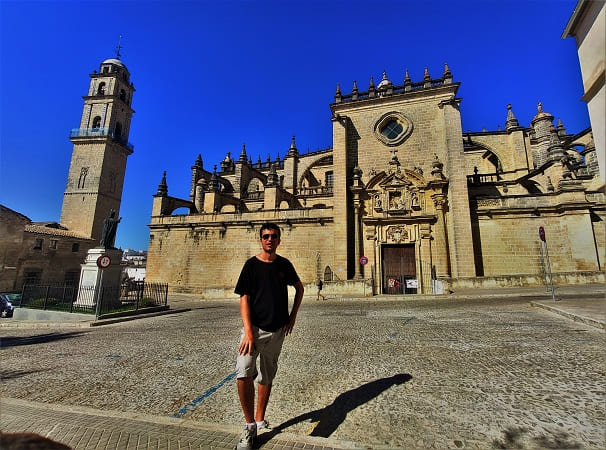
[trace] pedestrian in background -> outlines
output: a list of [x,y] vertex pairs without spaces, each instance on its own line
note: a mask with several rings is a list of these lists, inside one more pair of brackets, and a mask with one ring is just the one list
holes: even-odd
[[318,277],[316,282],[317,290],[317,301],[319,301],[321,297],[323,301],[325,298],[323,294],[321,292],[323,287],[323,283],[320,277]]

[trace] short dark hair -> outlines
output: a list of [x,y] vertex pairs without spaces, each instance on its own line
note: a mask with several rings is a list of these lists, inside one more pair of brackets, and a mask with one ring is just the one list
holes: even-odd
[[278,225],[274,223],[267,222],[263,224],[262,224],[259,231],[259,237],[262,238],[263,232],[263,230],[272,230],[277,231],[278,237],[280,237],[281,233],[281,231]]

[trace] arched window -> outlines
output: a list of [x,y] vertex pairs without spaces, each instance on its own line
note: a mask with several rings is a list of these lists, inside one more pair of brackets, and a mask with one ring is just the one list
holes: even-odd
[[324,271],[324,281],[333,281],[333,272],[330,267],[331,266],[326,266],[325,270]]
[[97,95],[105,95],[106,84],[105,82],[101,82],[98,87]]
[[92,123],[92,127],[93,129],[100,128],[101,121],[101,117],[99,116],[95,116]]
[[124,89],[121,89],[120,92],[120,96],[119,96],[121,100],[126,102],[126,93]]

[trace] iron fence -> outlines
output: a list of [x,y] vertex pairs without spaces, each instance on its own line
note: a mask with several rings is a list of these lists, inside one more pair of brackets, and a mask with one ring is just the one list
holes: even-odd
[[21,298],[18,306],[27,308],[60,311],[76,313],[88,313],[97,316],[107,314],[134,311],[145,308],[167,306],[168,285],[160,283],[149,283],[142,282],[127,282],[119,286],[77,286],[65,284],[25,284],[22,289]]

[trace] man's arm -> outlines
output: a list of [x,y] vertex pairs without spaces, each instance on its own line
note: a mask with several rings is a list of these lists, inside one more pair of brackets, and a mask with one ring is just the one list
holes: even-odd
[[240,298],[240,312],[243,325],[244,335],[242,341],[239,346],[238,351],[240,355],[248,354],[252,354],[255,345],[255,341],[252,329],[252,324],[250,314],[249,295],[242,295]]
[[299,280],[294,286],[296,291],[292,310],[290,314],[289,322],[284,326],[284,333],[287,337],[293,330],[296,319],[297,314],[302,301],[304,292],[304,288],[302,282]]

